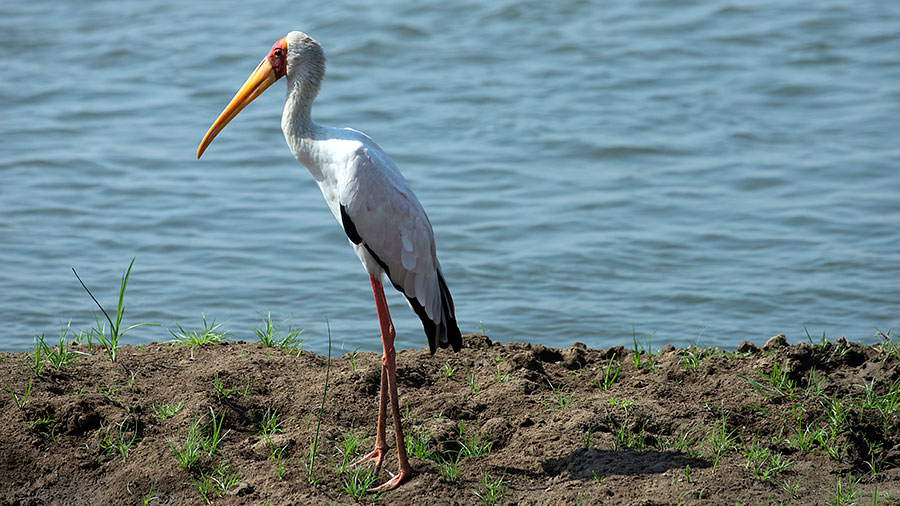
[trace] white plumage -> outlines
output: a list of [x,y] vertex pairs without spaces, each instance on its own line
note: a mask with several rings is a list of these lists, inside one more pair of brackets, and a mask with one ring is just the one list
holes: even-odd
[[461,336],[456,321],[454,306],[436,255],[432,226],[422,206],[393,162],[372,139],[357,130],[319,126],[310,119],[310,110],[325,73],[325,58],[320,44],[302,32],[292,32],[276,43],[251,76],[210,128],[198,149],[198,158],[226,124],[248,104],[281,77],[287,76],[287,91],[282,118],[282,129],[291,152],[308,169],[319,186],[332,213],[343,229],[371,279],[384,347],[378,427],[374,451],[356,463],[371,460],[379,467],[388,448],[384,434],[384,422],[388,390],[397,441],[399,472],[377,490],[394,488],[413,475],[403,441],[395,374],[394,330],[383,294],[381,279],[385,274],[393,286],[403,293],[411,308],[422,321],[432,354],[437,347],[461,349]]
[[[423,308],[425,316],[439,329],[456,324],[452,300],[446,301],[448,311],[444,311],[440,267],[435,251],[433,231],[425,211],[394,163],[372,139],[357,130],[325,127],[314,124],[295,125],[309,119],[290,114],[292,108],[286,104],[282,125],[288,145],[295,157],[306,166],[317,183],[334,217],[343,228],[368,274],[378,280],[384,272],[395,287],[404,294],[412,310],[418,314],[416,303]],[[445,348],[449,343],[447,329],[436,332],[434,344],[428,339],[433,352],[435,344]],[[362,242],[356,243],[341,213],[342,207]]]

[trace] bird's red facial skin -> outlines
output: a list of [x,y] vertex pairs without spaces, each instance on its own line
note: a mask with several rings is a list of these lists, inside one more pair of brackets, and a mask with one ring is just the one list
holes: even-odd
[[287,45],[286,38],[282,38],[274,44],[267,55],[267,59],[274,71],[276,79],[283,77],[286,73],[286,67]]

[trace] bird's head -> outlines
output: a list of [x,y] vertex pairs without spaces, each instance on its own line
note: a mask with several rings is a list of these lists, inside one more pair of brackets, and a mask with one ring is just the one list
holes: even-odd
[[207,147],[224,127],[242,110],[280,78],[287,76],[290,87],[298,86],[309,95],[310,102],[315,96],[324,75],[325,65],[324,53],[318,42],[302,32],[294,31],[277,41],[209,129],[197,150],[197,158],[200,158]]

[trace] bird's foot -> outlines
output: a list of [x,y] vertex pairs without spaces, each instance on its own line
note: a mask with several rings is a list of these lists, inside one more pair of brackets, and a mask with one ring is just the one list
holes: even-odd
[[392,490],[408,480],[416,474],[416,470],[408,466],[405,469],[401,468],[396,475],[387,471],[392,477],[380,486],[368,489],[367,492],[374,493]]
[[389,448],[386,446],[382,448],[377,447],[367,454],[351,464],[351,467],[357,466],[365,463],[371,461],[375,463],[376,469],[380,469],[385,455]]

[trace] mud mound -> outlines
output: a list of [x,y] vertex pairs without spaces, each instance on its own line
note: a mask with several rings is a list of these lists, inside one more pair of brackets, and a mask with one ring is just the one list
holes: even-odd
[[[874,347],[839,341],[789,346],[777,338],[761,349],[745,342],[737,351],[666,347],[651,356],[618,347],[599,351],[577,344],[564,350],[520,343],[496,343],[482,335],[467,335],[460,354],[406,350],[397,355],[399,386],[408,448],[419,474],[401,488],[379,496],[358,492],[365,480],[375,485],[388,477],[344,466],[373,446],[381,357],[367,352],[332,358],[324,409],[318,423],[328,360],[323,356],[239,342],[193,348],[163,344],[121,347],[115,364],[101,350],[78,346],[77,362],[58,370],[47,365],[36,375],[32,354],[0,354],[0,504],[154,504],[343,504],[373,500],[399,504],[574,504],[824,504],[852,498],[861,503],[892,504],[900,500],[900,344],[888,340]],[[197,443],[194,462],[182,466],[175,457]],[[393,451],[385,464],[389,470],[397,465]]]

